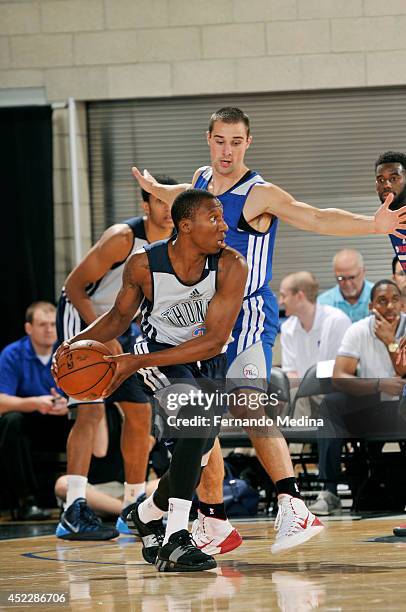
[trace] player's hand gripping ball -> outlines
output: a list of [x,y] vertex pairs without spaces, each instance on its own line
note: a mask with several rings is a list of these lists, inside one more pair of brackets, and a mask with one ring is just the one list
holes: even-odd
[[103,344],[97,341],[91,340],[81,340],[70,345],[69,350],[57,357],[57,374],[58,386],[69,396],[75,399],[83,401],[91,401],[99,399],[106,388],[109,384],[115,372],[116,366],[116,362],[109,362],[103,359],[103,355],[110,355],[111,351]]

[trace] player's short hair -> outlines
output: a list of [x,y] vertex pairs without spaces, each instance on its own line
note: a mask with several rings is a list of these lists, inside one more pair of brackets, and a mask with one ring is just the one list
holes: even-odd
[[[159,183],[166,185],[177,185],[178,181],[175,179],[166,175],[154,175],[154,177],[157,181]],[[150,201],[150,193],[141,188],[141,190],[142,200],[147,203],[151,202]]]
[[403,168],[406,173],[406,154],[399,152],[392,151],[388,151],[381,154],[375,162],[375,171],[377,170],[378,166],[382,164],[393,163],[399,163]]
[[392,260],[392,271],[394,276],[395,274],[396,269],[396,265],[399,261],[398,257],[399,256],[395,255]]
[[56,313],[56,307],[52,303],[45,301],[36,301],[29,305],[25,313],[25,323],[33,323],[34,315],[36,310],[41,310],[45,312],[49,312]]
[[250,133],[250,121],[249,117],[245,112],[240,109],[236,107],[222,107],[217,111],[212,114],[209,121],[209,125],[208,130],[211,135],[215,121],[221,121],[230,124],[234,124],[242,122],[245,126],[247,131],[247,137]]
[[400,295],[401,293],[399,288],[396,283],[392,280],[386,279],[381,279],[374,284],[371,290],[370,297],[370,299],[371,303],[374,299],[377,291],[381,286],[387,285],[391,285],[394,286],[399,294]]
[[310,303],[316,303],[317,297],[319,290],[319,284],[314,275],[307,271],[298,271],[300,272],[293,273],[288,276],[289,288],[293,293],[297,293],[301,290]]
[[178,231],[180,221],[184,219],[193,219],[196,211],[202,204],[204,201],[216,199],[214,195],[207,190],[199,189],[188,189],[177,196],[172,206],[171,212],[172,218],[176,231]]

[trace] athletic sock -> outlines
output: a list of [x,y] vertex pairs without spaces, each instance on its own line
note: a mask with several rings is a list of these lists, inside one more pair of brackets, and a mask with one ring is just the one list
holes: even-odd
[[80,498],[86,498],[86,490],[88,479],[87,477],[79,475],[67,475],[67,494],[65,510],[77,499]]
[[137,500],[139,496],[145,493],[145,488],[146,484],[145,482],[136,484],[132,484],[125,482],[124,484],[124,488],[123,509],[132,503],[133,503]]
[[151,521],[158,520],[162,518],[165,512],[158,507],[154,502],[153,495],[152,495],[141,503],[138,507],[138,514],[140,519],[143,523],[147,523]]
[[227,517],[225,509],[224,502],[216,504],[207,504],[203,502],[199,501],[199,509],[202,514],[207,517],[214,518],[222,520],[227,520]]
[[171,497],[169,500],[169,506],[167,523],[163,545],[164,545],[168,542],[169,538],[172,534],[184,529],[188,530],[189,515],[192,503],[193,502],[189,500]]
[[276,490],[278,496],[282,494],[287,494],[298,499],[302,499],[297,483],[296,479],[293,477],[289,477],[280,480],[275,483]]

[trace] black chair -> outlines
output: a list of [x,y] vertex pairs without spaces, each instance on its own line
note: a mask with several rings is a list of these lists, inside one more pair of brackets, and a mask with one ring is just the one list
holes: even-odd
[[325,395],[334,391],[332,382],[332,378],[319,378],[316,376],[317,372],[317,364],[315,364],[306,371],[301,381],[297,392],[291,407],[291,416],[295,415],[294,414],[297,401],[301,398],[316,396],[317,395]]
[[[280,367],[273,367],[271,370],[270,382],[268,388],[268,395],[275,394],[278,400],[278,407],[277,414],[282,417],[290,414],[291,407],[290,396],[290,382],[286,373]],[[272,411],[268,410],[269,414]]]

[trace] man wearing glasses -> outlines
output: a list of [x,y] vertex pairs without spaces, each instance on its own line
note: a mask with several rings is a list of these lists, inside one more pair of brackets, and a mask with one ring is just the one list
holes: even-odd
[[337,285],[321,294],[318,298],[318,303],[332,306],[340,309],[350,318],[353,323],[369,315],[368,306],[370,299],[370,294],[373,284],[365,278],[365,269],[362,254],[356,250],[352,249],[343,249],[336,253],[333,259],[333,269],[337,281]]

